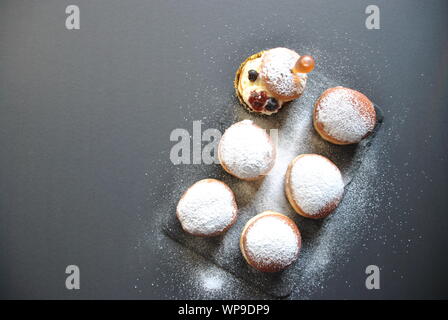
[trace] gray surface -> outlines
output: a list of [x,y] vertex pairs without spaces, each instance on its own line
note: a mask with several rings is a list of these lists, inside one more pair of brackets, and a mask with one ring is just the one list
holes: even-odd
[[[135,248],[141,240],[138,235],[153,221],[151,190],[162,186],[170,148],[169,133],[176,127],[191,128],[191,119],[203,119],[203,110],[194,105],[208,103],[197,98],[198,87],[208,89],[211,96],[216,88],[231,95],[233,74],[242,58],[252,52],[287,43],[292,39],[319,54],[328,74],[365,93],[385,109],[391,136],[377,176],[393,181],[394,190],[379,193],[384,209],[375,217],[376,232],[354,246],[350,263],[341,265],[340,269],[313,298],[448,298],[446,273],[448,267],[447,252],[447,124],[447,29],[448,5],[446,1],[375,1],[381,7],[381,30],[369,31],[364,28],[364,10],[369,1],[194,1],[95,1],[76,1],[81,10],[81,31],[67,31],[64,26],[66,5],[76,2],[1,0],[0,5],[0,214],[0,298],[179,298],[202,297],[197,291],[180,289],[178,284],[188,280],[188,275],[177,272],[178,268],[162,259],[167,249],[150,251],[143,257]],[[382,267],[382,290],[366,291],[364,269],[369,263]],[[75,263],[81,267],[81,290],[75,292],[64,289],[65,267]],[[256,293],[242,287],[232,297],[257,297]],[[192,262],[187,255],[178,255],[176,262],[187,265]],[[158,166],[162,175],[144,175]],[[166,240],[165,248],[176,245]]]

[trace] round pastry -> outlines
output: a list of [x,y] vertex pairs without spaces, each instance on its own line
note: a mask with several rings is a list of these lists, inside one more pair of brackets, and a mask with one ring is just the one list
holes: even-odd
[[289,165],[286,173],[285,184],[285,192],[288,200],[296,212],[304,217],[317,219],[326,217],[337,207],[342,198],[344,190],[344,184],[341,173],[335,164],[325,157],[315,154],[302,154],[293,159]]
[[245,180],[255,180],[267,174],[275,164],[276,150],[271,138],[265,130],[255,124],[250,120],[244,120],[234,124],[225,131],[218,145],[218,157],[223,169],[235,177]]
[[221,235],[230,228],[236,220],[237,216],[237,207],[234,195],[231,189],[224,183],[215,179],[204,179],[195,183],[182,195],[177,206],[176,214],[184,231],[192,235],[205,237]]
[[319,97],[314,106],[313,120],[315,128],[322,138],[332,143],[342,145],[357,143],[370,134],[374,129],[376,122],[376,113],[372,102],[363,94],[355,90],[339,86],[328,89]]
[[282,270],[289,266],[297,259],[301,246],[301,236],[299,230],[296,225],[291,219],[284,215],[273,211],[265,211],[249,220],[244,227],[240,240],[240,248],[243,256],[249,265],[262,272],[277,272]]
[[301,95],[305,88],[307,77],[306,73],[310,72],[314,67],[314,60],[309,56],[302,56],[306,59],[301,58],[295,51],[285,48],[280,47],[260,52],[251,56],[242,63],[236,73],[234,84],[237,96],[242,104],[250,111],[269,115],[278,112],[284,103],[297,98]]

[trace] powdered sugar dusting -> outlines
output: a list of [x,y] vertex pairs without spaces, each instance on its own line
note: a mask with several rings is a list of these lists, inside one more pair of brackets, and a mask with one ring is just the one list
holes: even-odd
[[292,72],[291,71],[297,61],[300,57],[298,54],[291,50],[286,48],[276,48],[268,50],[264,55],[261,71],[264,79],[278,95],[285,96],[294,96],[302,93],[305,87],[307,78],[306,74],[299,74],[300,80],[300,86],[296,83]]
[[201,274],[201,283],[204,289],[208,291],[214,291],[219,290],[223,287],[224,280],[223,278],[216,274],[212,274],[204,273],[205,274]]
[[317,215],[329,204],[340,199],[343,193],[344,185],[340,171],[336,167],[323,157],[310,155],[308,155],[298,158],[291,170],[291,188],[293,197],[304,212],[311,215]]
[[220,141],[219,150],[220,158],[224,165],[233,173],[240,178],[247,179],[255,178],[268,172],[272,167],[275,161],[275,150],[271,140],[264,129],[254,125],[249,119],[235,124],[226,130]]
[[370,120],[362,116],[359,103],[351,94],[349,90],[332,90],[322,99],[320,101],[317,111],[317,121],[323,124],[325,131],[327,131],[329,135],[341,141],[351,143],[355,143],[361,140],[373,127],[374,123],[372,124]]
[[[372,142],[369,138],[356,145],[340,147],[326,142],[315,132],[312,122],[312,105],[324,90],[338,85],[318,72],[313,72],[310,85],[302,97],[294,102],[275,117],[261,117],[248,113],[240,106],[236,104],[234,109],[223,108],[224,112],[229,112],[228,119],[221,124],[223,128],[228,127],[232,122],[250,119],[261,127],[278,129],[278,141],[277,156],[274,168],[263,179],[251,182],[237,179],[227,174],[218,166],[173,166],[170,170],[174,172],[175,181],[166,185],[167,190],[162,193],[164,201],[158,211],[165,233],[177,241],[215,263],[237,277],[252,285],[233,288],[234,284],[230,285],[232,277],[228,277],[229,284],[224,291],[213,291],[213,297],[221,297],[221,292],[226,292],[228,299],[235,290],[261,290],[277,296],[289,295],[293,286],[298,286],[293,290],[291,298],[307,298],[325,287],[327,279],[337,274],[335,268],[350,259],[349,250],[360,237],[365,235],[372,218],[369,210],[377,206],[376,200],[371,198],[377,195],[371,181],[377,177],[377,156],[382,149],[374,143],[375,151],[364,157],[366,145]],[[303,218],[294,212],[284,194],[284,179],[287,166],[294,157],[306,153],[314,153],[323,155],[335,163],[341,171],[346,184],[350,181],[358,167],[357,162],[362,159],[363,172],[357,173],[357,179],[344,187],[347,191],[336,211],[328,218],[321,220],[315,220]],[[234,226],[218,239],[204,239],[190,236],[178,227],[169,207],[178,200],[180,190],[184,190],[186,185],[198,177],[217,177],[227,183],[234,191],[239,209],[239,216]],[[238,243],[245,223],[255,215],[266,210],[277,211],[290,217],[299,227],[302,237],[302,247],[297,262],[279,274],[272,275],[256,272],[248,266],[241,254]],[[223,118],[222,111],[209,115],[210,126],[221,122]],[[194,294],[190,293],[191,287],[187,286],[184,291],[193,297],[211,294],[207,289],[196,290]],[[180,250],[186,261],[191,258],[188,250]],[[183,268],[175,258],[175,265]],[[247,293],[238,293],[247,298]],[[235,111],[235,119],[230,115]]]
[[248,228],[246,235],[246,246],[249,256],[258,264],[265,266],[273,265],[280,266],[286,266],[292,263],[295,259],[299,250],[298,237],[292,228],[285,222],[280,219],[273,216],[265,216],[254,221],[253,225]]
[[234,197],[232,193],[223,183],[213,180],[201,180],[193,185],[180,200],[177,208],[178,216],[184,229],[193,234],[198,234],[207,235],[222,231],[226,228],[233,222],[236,212]]

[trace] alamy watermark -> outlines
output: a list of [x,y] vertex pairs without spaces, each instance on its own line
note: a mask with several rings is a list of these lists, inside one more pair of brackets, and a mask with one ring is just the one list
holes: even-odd
[[68,290],[79,290],[80,288],[80,270],[78,266],[74,265],[68,265],[66,268],[65,273],[69,275],[66,278],[65,285]]
[[376,5],[368,5],[365,10],[365,14],[369,14],[368,15],[365,21],[365,27],[370,30],[375,29],[380,29],[380,10],[378,6]]
[[365,285],[368,290],[376,289],[376,290],[380,289],[380,270],[378,266],[374,265],[369,265],[368,267],[367,265],[365,272],[368,276],[365,281]]
[[[67,30],[80,30],[80,11],[79,6],[75,5],[68,5],[65,10],[65,12],[68,16],[66,18],[65,25]],[[365,21],[365,27],[370,30],[380,29],[380,8],[376,5],[368,5],[365,9],[365,14],[368,15]]]
[[69,15],[66,18],[65,25],[67,30],[79,30],[80,28],[80,11],[78,6],[76,5],[70,5],[66,7],[65,13]]
[[[170,160],[174,165],[185,164],[219,164],[218,154],[218,145],[222,135],[221,131],[215,128],[208,128],[203,130],[202,125],[202,120],[193,121],[192,129],[192,133],[183,128],[177,128],[172,131],[170,135],[170,142],[176,142],[172,147],[170,153]],[[275,146],[277,146],[278,140],[278,129],[271,129],[267,132],[270,136]]]

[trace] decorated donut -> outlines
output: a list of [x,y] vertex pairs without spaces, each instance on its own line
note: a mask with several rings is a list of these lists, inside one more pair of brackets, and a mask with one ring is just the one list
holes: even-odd
[[314,67],[314,59],[310,56],[301,56],[294,51],[286,48],[280,47],[260,52],[251,56],[242,63],[237,71],[234,83],[237,95],[240,101],[249,111],[269,115],[278,112],[284,103],[298,98],[303,92],[305,88],[307,79],[307,73],[311,72]]

